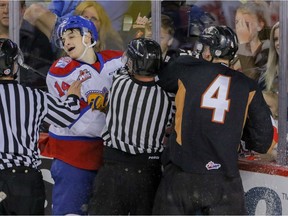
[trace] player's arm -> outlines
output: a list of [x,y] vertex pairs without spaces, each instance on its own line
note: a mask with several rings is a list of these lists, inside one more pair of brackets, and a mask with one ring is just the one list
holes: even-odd
[[176,62],[174,61],[160,71],[156,79],[158,85],[164,89],[165,91],[173,93],[177,94],[176,93],[178,89],[178,82],[179,68],[179,64]]
[[246,146],[248,150],[253,150],[259,153],[266,153],[272,145],[274,133],[272,121],[273,120],[271,112],[264,99],[261,91],[256,89],[255,95],[253,91],[251,94],[254,94],[253,99],[252,99],[248,109],[248,117],[244,128],[243,133],[242,139],[246,142]]

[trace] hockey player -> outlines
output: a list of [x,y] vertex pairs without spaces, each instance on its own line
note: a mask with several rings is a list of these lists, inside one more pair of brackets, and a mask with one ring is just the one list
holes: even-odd
[[107,93],[111,86],[114,71],[123,65],[121,61],[122,52],[114,51],[103,51],[96,54],[92,47],[97,43],[98,35],[95,25],[91,21],[80,16],[71,16],[63,21],[59,26],[57,30],[60,45],[68,56],[59,59],[53,63],[47,77],[47,84],[49,92],[59,97],[64,100],[67,96],[67,87],[71,84],[72,80],[85,78],[86,80],[82,87],[82,107],[80,116],[70,128],[62,129],[52,126],[49,129],[49,141],[42,153],[45,156],[54,158],[51,168],[52,177],[55,182],[52,194],[52,212],[54,215],[77,214],[86,214],[89,195],[92,189],[92,184],[98,170],[102,162],[103,141],[100,134],[105,124],[105,114],[100,111],[106,107],[98,107],[106,98]]
[[179,215],[186,214],[235,215],[245,215],[244,192],[238,168],[238,149],[241,138],[249,144],[248,148],[261,153],[267,152],[272,143],[273,133],[271,118],[271,113],[256,82],[248,78],[243,73],[229,69],[229,62],[234,56],[238,48],[238,43],[236,35],[229,27],[221,26],[211,26],[203,31],[199,40],[204,46],[202,53],[203,59],[197,59],[188,55],[180,57],[170,64],[159,75],[159,85],[168,91],[176,93],[176,115],[174,131],[170,136],[167,147],[164,151],[164,173],[156,197],[153,213],[164,215],[170,214]]
[[156,84],[155,77],[159,73],[161,62],[161,49],[159,44],[151,39],[140,38],[132,40],[129,44],[123,59],[127,66],[123,71],[114,78],[109,98],[109,104],[106,122],[106,126],[103,131],[104,146],[104,165],[100,169],[94,184],[93,193],[92,197],[89,203],[89,215],[146,215],[152,213],[153,201],[161,176],[161,170],[160,155],[163,150],[163,146],[162,142],[167,124],[172,117],[172,102],[167,93]]

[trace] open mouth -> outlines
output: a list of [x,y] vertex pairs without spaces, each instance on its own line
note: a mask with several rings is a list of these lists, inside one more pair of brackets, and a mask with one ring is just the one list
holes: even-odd
[[70,47],[72,48],[68,48],[68,52],[70,52],[76,48],[74,47]]

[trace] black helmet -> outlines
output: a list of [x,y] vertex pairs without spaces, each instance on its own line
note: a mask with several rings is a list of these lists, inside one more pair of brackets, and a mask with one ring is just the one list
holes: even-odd
[[207,28],[203,30],[203,31],[199,37],[199,41],[203,44],[209,46],[210,48],[211,55],[214,57],[226,59],[230,60],[233,59],[238,49],[238,40],[237,36],[234,31],[230,28],[226,26],[211,26]]
[[133,74],[137,74],[145,76],[156,76],[160,70],[162,58],[162,54],[160,45],[155,41],[150,39],[144,38],[139,38],[131,41],[128,45],[128,47],[126,53],[128,59],[131,59],[133,67],[132,65],[132,72]]
[[18,65],[18,63],[20,54],[19,53],[18,45],[9,39],[0,38],[0,77],[7,76],[11,76],[11,77],[18,72],[18,68],[19,67],[15,68],[14,67],[15,60]]

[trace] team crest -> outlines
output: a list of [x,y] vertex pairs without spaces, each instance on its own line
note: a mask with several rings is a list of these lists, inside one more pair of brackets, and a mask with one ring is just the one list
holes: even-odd
[[86,69],[82,70],[81,70],[77,79],[78,80],[82,80],[83,81],[91,78],[91,74],[90,71],[89,71]]

